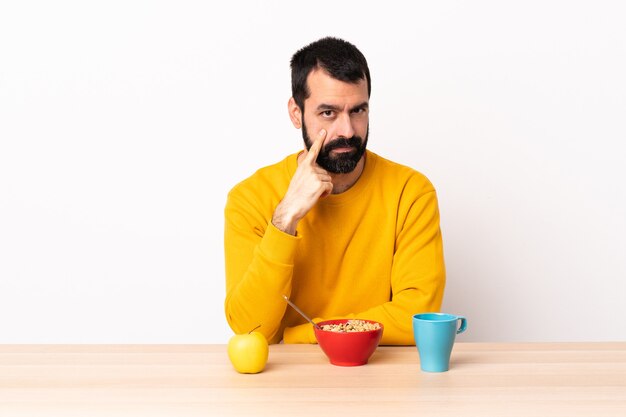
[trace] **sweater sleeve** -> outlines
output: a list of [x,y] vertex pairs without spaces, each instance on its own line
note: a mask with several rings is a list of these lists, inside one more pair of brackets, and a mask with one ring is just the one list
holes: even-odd
[[[338,317],[328,317],[323,319],[346,318],[356,318],[373,320],[383,323],[384,329],[381,345],[413,345],[412,315],[422,312],[436,312],[440,310],[445,286],[445,272],[442,237],[440,229],[438,204],[435,191],[431,191],[410,202],[404,207],[400,206],[399,211],[405,213],[396,238],[396,249],[394,253],[391,274],[391,300],[361,312],[356,312]],[[313,329],[309,323],[285,329],[284,334],[284,343],[311,343],[315,341]],[[323,320],[319,318],[315,322]]]
[[278,335],[280,324],[286,308],[282,295],[290,296],[295,253],[300,238],[280,231],[266,218],[255,210],[254,205],[249,203],[241,192],[230,192],[226,203],[224,236],[226,284],[225,312],[227,320],[232,330],[236,333],[248,332],[260,325],[258,329],[271,343],[277,342],[282,335]]

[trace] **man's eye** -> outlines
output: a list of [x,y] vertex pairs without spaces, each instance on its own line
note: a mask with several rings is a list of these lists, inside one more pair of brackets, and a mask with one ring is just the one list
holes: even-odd
[[325,117],[331,117],[333,115],[333,111],[331,110],[327,110],[320,113]]

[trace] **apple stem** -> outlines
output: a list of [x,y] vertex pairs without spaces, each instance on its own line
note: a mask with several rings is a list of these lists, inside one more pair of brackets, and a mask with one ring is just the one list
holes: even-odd
[[262,326],[261,325],[260,323],[258,326],[248,332],[248,334],[251,334],[252,332]]

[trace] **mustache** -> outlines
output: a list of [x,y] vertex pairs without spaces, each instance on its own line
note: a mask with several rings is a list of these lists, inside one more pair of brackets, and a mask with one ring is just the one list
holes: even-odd
[[324,152],[327,153],[335,149],[342,148],[350,147],[358,149],[362,143],[362,138],[358,136],[353,136],[350,138],[339,138],[332,141],[325,145],[323,149]]

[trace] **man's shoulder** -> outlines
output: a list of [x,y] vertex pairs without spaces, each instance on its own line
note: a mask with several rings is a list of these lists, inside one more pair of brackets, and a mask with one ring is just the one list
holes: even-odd
[[434,185],[426,175],[420,171],[410,166],[386,158],[372,152],[376,160],[376,165],[377,177],[386,182],[390,182],[401,187],[409,187],[421,193],[435,191]]

